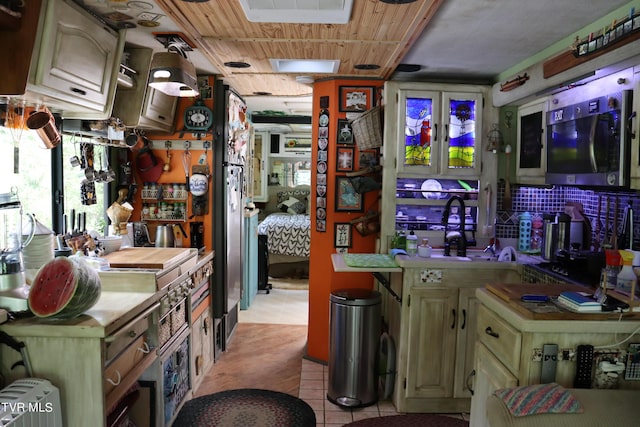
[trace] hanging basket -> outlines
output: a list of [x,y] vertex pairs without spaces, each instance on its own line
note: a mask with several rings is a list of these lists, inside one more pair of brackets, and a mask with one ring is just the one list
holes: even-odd
[[379,105],[367,111],[357,118],[351,121],[353,135],[357,145],[360,150],[368,150],[381,147],[383,142],[381,121],[382,109]]

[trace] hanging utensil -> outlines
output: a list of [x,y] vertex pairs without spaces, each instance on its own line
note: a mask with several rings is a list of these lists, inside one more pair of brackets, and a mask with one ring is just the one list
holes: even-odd
[[13,100],[13,102],[9,99],[7,104],[6,117],[6,123],[10,131],[12,137],[14,149],[14,174],[19,174],[19,145],[25,125],[24,114],[25,116],[25,108],[24,101],[18,100]]
[[170,164],[172,155],[170,151],[170,149],[172,145],[171,141],[166,140],[165,144],[166,150],[166,160],[163,166],[163,171],[165,172],[169,172],[171,168]]
[[619,197],[615,195],[614,210],[614,223],[612,233],[611,243],[614,250],[618,250],[618,226],[619,204]]
[[505,148],[506,165],[505,178],[505,185],[503,201],[503,210],[512,210],[512,198],[510,184],[510,165],[511,145],[507,144]]
[[598,252],[600,248],[600,237],[601,227],[600,229],[601,222],[600,224],[601,213],[602,195],[598,195],[598,207],[596,220],[595,225],[595,230],[594,234],[595,238],[593,242],[593,250],[594,252]]
[[185,141],[185,150],[182,157],[183,168],[184,170],[186,182],[186,191],[190,191],[189,177],[191,161],[191,154],[189,150],[191,144],[190,141]]
[[610,204],[609,199],[610,198],[606,197],[605,212],[605,224],[604,237],[602,243],[602,248],[605,249],[609,249],[611,248],[611,244],[609,240],[609,226]]

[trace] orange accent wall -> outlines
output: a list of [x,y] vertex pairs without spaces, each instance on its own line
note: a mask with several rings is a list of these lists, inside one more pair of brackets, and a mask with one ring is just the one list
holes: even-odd
[[[172,156],[170,161],[171,169],[167,172],[163,172],[158,180],[159,184],[174,183],[186,183],[182,159],[184,148],[178,146],[176,140],[185,141],[197,141],[192,136],[191,131],[186,131],[181,139],[180,132],[184,126],[183,114],[185,109],[193,104],[196,98],[185,97],[187,98],[179,98],[174,120],[175,126],[175,133],[167,133],[149,132],[145,134],[152,143],[153,153],[159,162],[164,163],[167,158],[167,152],[164,141],[171,140],[173,148],[170,152]],[[204,222],[204,243],[206,248],[210,250],[213,248],[212,235],[213,220],[212,213],[211,199],[212,195],[212,183],[210,179],[208,195],[210,204],[208,214],[187,219],[186,223],[181,223],[187,235],[183,242],[183,247],[190,247],[189,222]],[[130,154],[138,189],[134,200],[136,208],[133,213],[131,221],[139,221],[142,205],[141,196],[143,183],[135,169],[135,158],[142,145],[139,141]],[[205,151],[191,149],[191,166],[196,165],[200,156]],[[154,221],[149,220],[148,224],[152,240],[154,239],[156,226],[164,222],[160,220]],[[208,151],[207,156],[209,167],[213,167],[213,141],[212,146]],[[192,216],[192,196],[189,192],[187,203],[188,216]],[[207,106],[213,110],[213,91],[212,97],[203,100]],[[213,90],[215,77],[209,76],[209,84]],[[213,126],[205,137],[211,142]]]
[[[339,222],[348,222],[363,215],[368,209],[379,211],[379,191],[364,193],[364,212],[335,212],[335,195],[338,119],[346,118],[346,112],[339,112],[339,86],[361,87],[382,87],[383,82],[378,80],[332,80],[314,83],[313,102],[312,135],[313,139],[311,195],[312,202],[309,288],[309,311],[307,356],[318,361],[328,361],[329,347],[330,295],[333,290],[347,288],[360,288],[371,289],[374,283],[373,276],[369,273],[334,273],[330,255],[337,252],[334,246],[334,223]],[[329,126],[328,163],[326,200],[327,206],[326,232],[316,231],[316,219],[314,214],[316,207],[316,169],[318,154],[318,120],[320,112],[320,97],[329,97],[328,110],[330,119]],[[377,235],[362,236],[353,228],[352,233],[352,246],[348,251],[352,253],[374,253]],[[356,146],[354,159],[358,159],[358,151]]]

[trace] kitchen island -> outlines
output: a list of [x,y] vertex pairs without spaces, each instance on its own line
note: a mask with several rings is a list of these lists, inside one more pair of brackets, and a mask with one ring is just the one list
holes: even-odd
[[[141,268],[117,267],[110,271],[100,272],[103,284],[100,299],[93,307],[77,318],[66,320],[50,320],[31,317],[23,318],[0,325],[0,329],[24,344],[34,377],[48,379],[60,392],[62,419],[64,427],[105,426],[110,412],[124,410],[131,402],[132,392],[136,390],[142,398],[134,415],[155,426],[170,425],[182,404],[192,396],[194,350],[192,343],[191,294],[195,295],[204,284],[208,289],[208,279],[212,273],[213,251],[199,255],[195,249],[129,248],[128,254],[139,255],[138,249],[146,249],[145,253],[166,262]],[[4,346],[1,350],[2,372],[7,383],[20,378],[30,377],[24,366],[20,366],[21,354]],[[165,391],[164,372],[167,368],[175,374],[175,389],[170,393]],[[205,353],[213,359],[213,338],[208,343],[211,349]],[[202,366],[208,366],[210,361],[201,361]]]
[[[637,313],[587,313],[557,312],[550,308],[552,314],[545,314],[543,304],[526,305],[504,293],[505,288],[513,295],[531,290],[540,291],[540,285],[507,286],[493,285],[485,289],[478,289],[475,294],[480,304],[476,329],[478,339],[476,345],[474,392],[471,407],[471,426],[486,426],[486,400],[496,389],[541,383],[545,345],[555,344],[559,347],[552,380],[567,388],[573,388],[579,358],[578,347],[582,345],[594,346],[593,358],[586,365],[586,379],[594,388],[619,388],[640,390],[640,381],[626,380],[623,373],[614,376],[608,375],[601,363],[607,361],[618,361],[624,364],[627,359],[630,343],[640,343],[640,318]],[[556,295],[566,286],[554,285]]]

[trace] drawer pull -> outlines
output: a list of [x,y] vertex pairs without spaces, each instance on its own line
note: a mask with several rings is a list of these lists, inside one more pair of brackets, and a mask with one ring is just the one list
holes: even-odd
[[472,387],[472,380],[475,376],[476,372],[474,368],[469,374],[466,379],[466,387],[469,391],[472,397],[474,395],[474,391]]
[[138,347],[138,350],[145,354],[151,353],[150,352],[150,348],[147,342],[143,342],[143,346],[142,347]]
[[127,335],[131,338],[135,338],[137,335],[137,334],[134,330],[130,330],[132,331],[129,331]]
[[493,331],[491,327],[489,325],[485,330],[485,332],[486,334],[496,338],[499,338],[499,334]]
[[122,378],[120,373],[117,369],[115,372],[117,376],[117,378],[115,381],[110,378],[107,378],[107,380],[111,385],[116,386],[120,384]]

